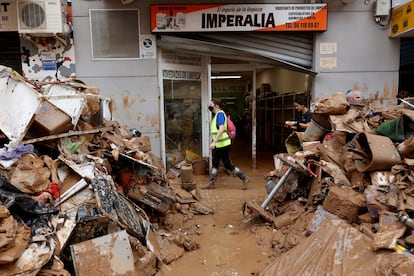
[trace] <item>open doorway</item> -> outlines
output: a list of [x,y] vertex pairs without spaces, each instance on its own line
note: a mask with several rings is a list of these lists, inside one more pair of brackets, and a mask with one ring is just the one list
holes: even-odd
[[258,163],[267,162],[272,162],[272,151],[262,149],[258,150],[256,139],[255,110],[255,93],[254,95],[255,80],[257,72],[256,65],[248,61],[228,59],[213,57],[211,59],[211,97],[222,99],[224,104],[223,109],[231,118],[235,124],[237,129],[237,137],[233,140],[232,151],[232,158],[237,159],[237,163],[242,163],[249,167],[256,168]]
[[[253,71],[216,72],[212,71],[211,78],[211,97],[221,99],[223,103],[223,109],[235,124],[237,131],[237,135],[232,144],[232,154],[233,158],[241,159],[240,162],[249,166],[250,168],[252,161],[252,144],[254,141],[252,134],[252,83],[251,85]],[[237,158],[235,155],[237,152]]]
[[253,168],[264,162],[272,162],[274,153],[286,152],[285,143],[286,138],[291,134],[291,130],[284,128],[284,121],[294,120],[297,116],[293,103],[296,95],[305,95],[310,98],[311,85],[313,76],[305,72],[300,72],[279,66],[262,64],[253,64],[247,61],[218,58],[212,58],[211,81],[212,97],[221,98],[225,104],[224,110],[228,113],[236,124],[238,134],[232,145],[233,158],[246,159],[245,165],[250,161]]

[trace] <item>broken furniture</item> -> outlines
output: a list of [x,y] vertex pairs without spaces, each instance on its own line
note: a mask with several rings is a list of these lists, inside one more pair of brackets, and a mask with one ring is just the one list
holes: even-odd
[[302,164],[298,162],[295,162],[283,157],[280,155],[276,155],[278,159],[280,159],[284,164],[288,166],[287,170],[284,173],[277,183],[273,188],[267,197],[260,206],[256,202],[252,201],[247,201],[244,205],[244,209],[243,213],[245,214],[250,213],[246,211],[248,210],[262,217],[267,221],[274,223],[274,217],[267,213],[266,208],[275,195],[279,190],[291,174],[294,173],[300,174],[306,176],[311,176],[307,168]]

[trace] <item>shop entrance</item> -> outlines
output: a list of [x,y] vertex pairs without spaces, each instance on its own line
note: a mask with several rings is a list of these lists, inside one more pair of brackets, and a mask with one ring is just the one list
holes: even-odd
[[[315,73],[311,71],[313,51],[313,34],[308,32],[294,34],[284,33],[250,33],[202,34],[198,33],[184,34],[162,35],[157,38],[157,46],[164,51],[172,51],[191,56],[197,54],[206,59],[203,64],[199,63],[202,74],[201,112],[202,120],[202,156],[209,156],[209,114],[205,107],[211,97],[223,97],[231,117],[238,122],[238,137],[235,142],[248,141],[243,148],[247,158],[251,158],[252,168],[256,168],[256,161],[264,145],[271,150],[277,146],[280,151],[286,134],[280,121],[294,114],[293,103],[285,104],[285,94],[310,94],[310,87]],[[241,75],[242,83],[234,84],[228,80],[222,81],[212,78],[218,75]],[[271,114],[271,116],[261,116],[261,118],[273,118],[269,121],[257,121],[258,114]],[[280,116],[286,105],[289,111]],[[184,66],[178,66],[182,71]],[[177,61],[173,61],[178,65]]]
[[255,71],[254,64],[247,61],[226,59],[215,57],[211,57],[211,98],[220,98],[224,104],[223,109],[231,118],[235,124],[237,129],[237,135],[232,144],[232,156],[238,155],[239,159],[243,157],[242,163],[250,164],[253,168],[257,157],[256,154],[256,140],[254,128],[255,127],[252,115],[254,111],[253,106],[253,91],[255,75]]

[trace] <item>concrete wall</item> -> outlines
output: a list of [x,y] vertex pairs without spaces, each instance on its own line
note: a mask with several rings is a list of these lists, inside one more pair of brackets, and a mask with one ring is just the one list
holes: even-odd
[[[339,1],[330,1],[328,8],[328,31],[316,35],[314,54],[314,70],[318,73],[314,82],[313,93],[315,100],[329,96],[332,92],[339,91],[345,92],[350,88],[360,89],[366,102],[371,102],[374,107],[378,107],[396,103],[396,95],[398,91],[399,59],[399,47],[400,39],[389,39],[389,26],[382,28],[374,22],[373,13],[373,1],[356,1],[352,4],[344,5]],[[337,54],[320,54],[320,43],[337,43]],[[320,66],[320,58],[329,58],[336,59],[336,68],[328,69]]]

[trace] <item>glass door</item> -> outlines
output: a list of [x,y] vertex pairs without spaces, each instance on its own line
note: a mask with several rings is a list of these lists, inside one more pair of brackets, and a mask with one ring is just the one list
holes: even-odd
[[[201,103],[201,80],[184,80],[174,78],[170,79],[163,77],[164,108],[165,140],[166,164],[168,169],[184,160],[187,154],[194,156],[202,156],[202,126]],[[189,76],[190,72],[183,72],[177,75],[182,75]]]

